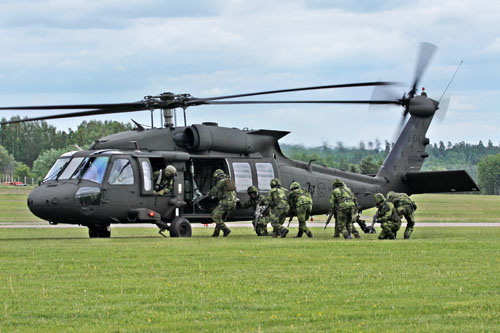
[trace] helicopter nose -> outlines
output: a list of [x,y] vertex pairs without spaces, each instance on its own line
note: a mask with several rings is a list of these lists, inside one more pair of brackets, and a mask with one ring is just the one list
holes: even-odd
[[43,184],[31,191],[28,197],[28,206],[31,212],[36,216],[47,221],[59,223],[60,222],[70,223],[74,221],[76,211],[75,194],[78,188],[76,184],[64,183],[49,183],[47,184]]

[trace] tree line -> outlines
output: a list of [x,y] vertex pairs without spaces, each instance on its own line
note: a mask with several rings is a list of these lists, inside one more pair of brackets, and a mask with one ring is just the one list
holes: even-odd
[[[82,121],[76,130],[68,129],[67,131],[59,130],[43,121],[0,125],[0,175],[11,175],[16,178],[32,177],[42,179],[59,156],[65,152],[75,150],[77,146],[85,149],[96,140],[102,137],[116,133],[134,129],[132,124],[113,121]],[[500,194],[500,145],[494,144],[490,139],[486,145],[480,140],[478,144],[441,142],[427,146],[426,151],[429,155],[424,164],[422,170],[429,171],[465,169],[479,185],[483,193],[492,194]],[[387,141],[383,142],[377,140],[366,142],[361,141],[356,147],[349,147],[338,141],[335,145],[331,145],[327,142],[315,147],[306,147],[302,145],[280,144],[281,148],[286,157],[307,162],[313,160],[313,163],[363,174],[376,174],[394,144]],[[14,117],[10,120],[19,119],[19,117]]]

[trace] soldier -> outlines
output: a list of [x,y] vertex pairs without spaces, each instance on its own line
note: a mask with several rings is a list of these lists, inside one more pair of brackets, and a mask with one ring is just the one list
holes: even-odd
[[407,224],[404,235],[404,239],[410,239],[412,233],[414,228],[415,222],[414,211],[416,211],[417,207],[414,201],[405,193],[397,193],[391,191],[387,193],[387,200],[391,202],[396,208],[398,213],[401,218],[404,216],[406,218]]
[[[331,208],[336,218],[336,227],[335,225],[336,232],[333,237],[338,236],[341,232],[345,239],[351,239],[353,215],[356,204],[355,203],[355,197],[351,190],[347,187],[345,185],[343,181],[339,179],[335,179],[333,183],[333,189],[330,196],[330,200]],[[337,236],[337,229],[339,234]]]
[[[154,179],[154,190],[157,194],[162,195],[173,195],[174,184],[175,178],[177,175],[176,168],[172,165],[167,165],[164,170],[155,171],[153,175]],[[158,231],[162,236],[167,237],[162,233],[169,228],[168,224],[161,220],[157,220],[156,224],[160,230]]]
[[[238,206],[244,209],[252,207],[255,211],[260,203],[261,205],[261,198],[257,188],[254,186],[248,186],[247,192],[249,196],[249,200],[243,204],[238,201]],[[256,221],[255,230],[258,236],[269,236],[267,229],[267,217],[263,216]]]
[[288,202],[290,206],[290,210],[297,216],[299,223],[299,228],[298,233],[294,238],[301,238],[304,232],[311,239],[313,236],[311,232],[306,225],[306,222],[309,218],[311,214],[312,210],[312,199],[310,193],[301,188],[300,184],[297,182],[293,182],[290,187],[290,191],[288,195]]
[[164,170],[154,172],[154,191],[162,195],[171,193],[173,191],[174,183],[174,179],[177,174],[176,168],[172,165],[167,165]]
[[280,236],[284,239],[289,231],[289,230],[282,226],[286,218],[289,211],[289,205],[287,199],[287,195],[285,191],[281,186],[279,179],[273,178],[270,183],[271,189],[268,194],[265,200],[265,204],[269,206],[269,221],[274,229],[272,234],[273,238]]
[[208,196],[217,198],[219,201],[218,206],[212,211],[212,219],[216,225],[212,237],[218,237],[221,230],[223,231],[223,236],[227,237],[232,231],[226,226],[224,222],[227,217],[236,207],[236,193],[234,184],[228,175],[221,169],[216,169],[213,174],[213,178],[217,180],[216,185],[212,188],[208,194]]
[[387,201],[381,192],[374,195],[375,202],[378,210],[375,216],[376,220],[374,221],[381,224],[382,230],[378,238],[381,239],[396,239],[397,233],[401,225],[401,221],[396,209],[392,203]]

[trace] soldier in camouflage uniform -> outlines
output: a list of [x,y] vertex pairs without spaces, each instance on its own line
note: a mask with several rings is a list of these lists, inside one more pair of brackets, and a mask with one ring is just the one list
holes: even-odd
[[297,182],[293,182],[290,187],[290,191],[288,195],[288,201],[292,214],[296,215],[298,219],[299,223],[299,228],[298,233],[294,238],[300,238],[304,233],[310,238],[314,237],[311,232],[307,227],[306,222],[309,218],[311,214],[312,210],[312,198],[310,193],[301,188],[300,184]]
[[221,230],[223,231],[223,236],[227,237],[232,231],[226,226],[224,222],[227,217],[236,207],[236,194],[234,184],[221,168],[214,171],[213,176],[217,181],[216,185],[212,188],[208,194],[211,197],[219,199],[218,206],[212,211],[212,219],[216,225],[212,237],[218,237]]
[[175,176],[177,176],[176,168],[172,165],[167,165],[165,169],[158,171],[154,172],[153,176],[154,182],[154,189],[158,194],[162,195],[171,193],[173,191],[174,183]]
[[[262,198],[261,198],[257,188],[254,186],[248,186],[247,192],[249,196],[249,200],[247,202],[243,203],[238,202],[239,207],[246,209],[252,207],[255,211],[258,205],[263,205]],[[267,222],[268,224],[267,216],[263,216],[258,219],[257,223],[254,227],[256,232],[258,236],[269,236],[267,229]]]
[[355,196],[349,188],[345,186],[344,182],[339,179],[335,179],[333,183],[333,189],[331,193],[330,198],[331,210],[333,211],[336,218],[336,230],[343,235],[345,239],[351,239],[352,229],[352,225],[354,210],[356,205],[354,199],[355,201]]
[[[175,178],[177,175],[176,168],[172,165],[167,165],[165,169],[154,172],[153,176],[154,182],[154,190],[157,194],[162,195],[173,195],[174,184]],[[162,236],[167,237],[162,233],[166,230],[170,228],[167,223],[161,220],[157,220],[156,224],[160,230],[158,231]]]
[[414,228],[415,222],[414,212],[417,208],[415,202],[405,193],[398,193],[390,191],[387,195],[387,200],[391,202],[396,208],[398,213],[401,218],[404,216],[406,218],[407,224],[404,235],[404,239],[410,239],[412,233]]
[[382,193],[378,193],[374,195],[375,202],[378,209],[376,216],[376,222],[381,224],[382,231],[379,235],[378,239],[396,239],[397,233],[401,225],[401,220],[396,209],[392,203],[386,200]]
[[289,205],[287,200],[287,196],[286,192],[281,186],[279,179],[275,178],[270,182],[271,189],[268,194],[264,201],[267,206],[268,204],[269,216],[269,221],[273,228],[273,238],[280,236],[284,239],[289,231],[289,230],[282,226],[286,218],[289,211]]

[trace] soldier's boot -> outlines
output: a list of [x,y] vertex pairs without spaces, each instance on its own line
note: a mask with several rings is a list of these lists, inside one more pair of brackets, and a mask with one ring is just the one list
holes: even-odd
[[211,237],[219,237],[220,232],[220,228],[216,226],[213,233]]
[[406,228],[404,235],[404,239],[410,239],[411,235],[413,231],[413,228]]
[[347,239],[351,239],[351,235],[346,231],[342,232],[342,234],[344,238],[344,239],[349,240]]
[[226,225],[223,229],[223,237],[227,237],[231,232],[231,231]]
[[289,232],[289,230],[285,228],[284,227],[280,233],[280,237],[282,238],[286,238],[286,236]]
[[360,238],[360,235],[358,231],[356,230],[358,229],[353,228],[352,231],[352,235],[354,235],[354,238]]
[[305,232],[308,237],[309,238],[313,238],[313,236],[312,232],[308,230],[308,231]]
[[360,234],[358,232],[354,232],[356,233],[352,233],[354,234],[354,238],[359,239],[360,239]]
[[296,236],[293,237],[295,238],[301,238],[304,232],[301,230],[299,230]]
[[278,231],[273,231],[272,234],[272,238],[277,238],[278,236]]

